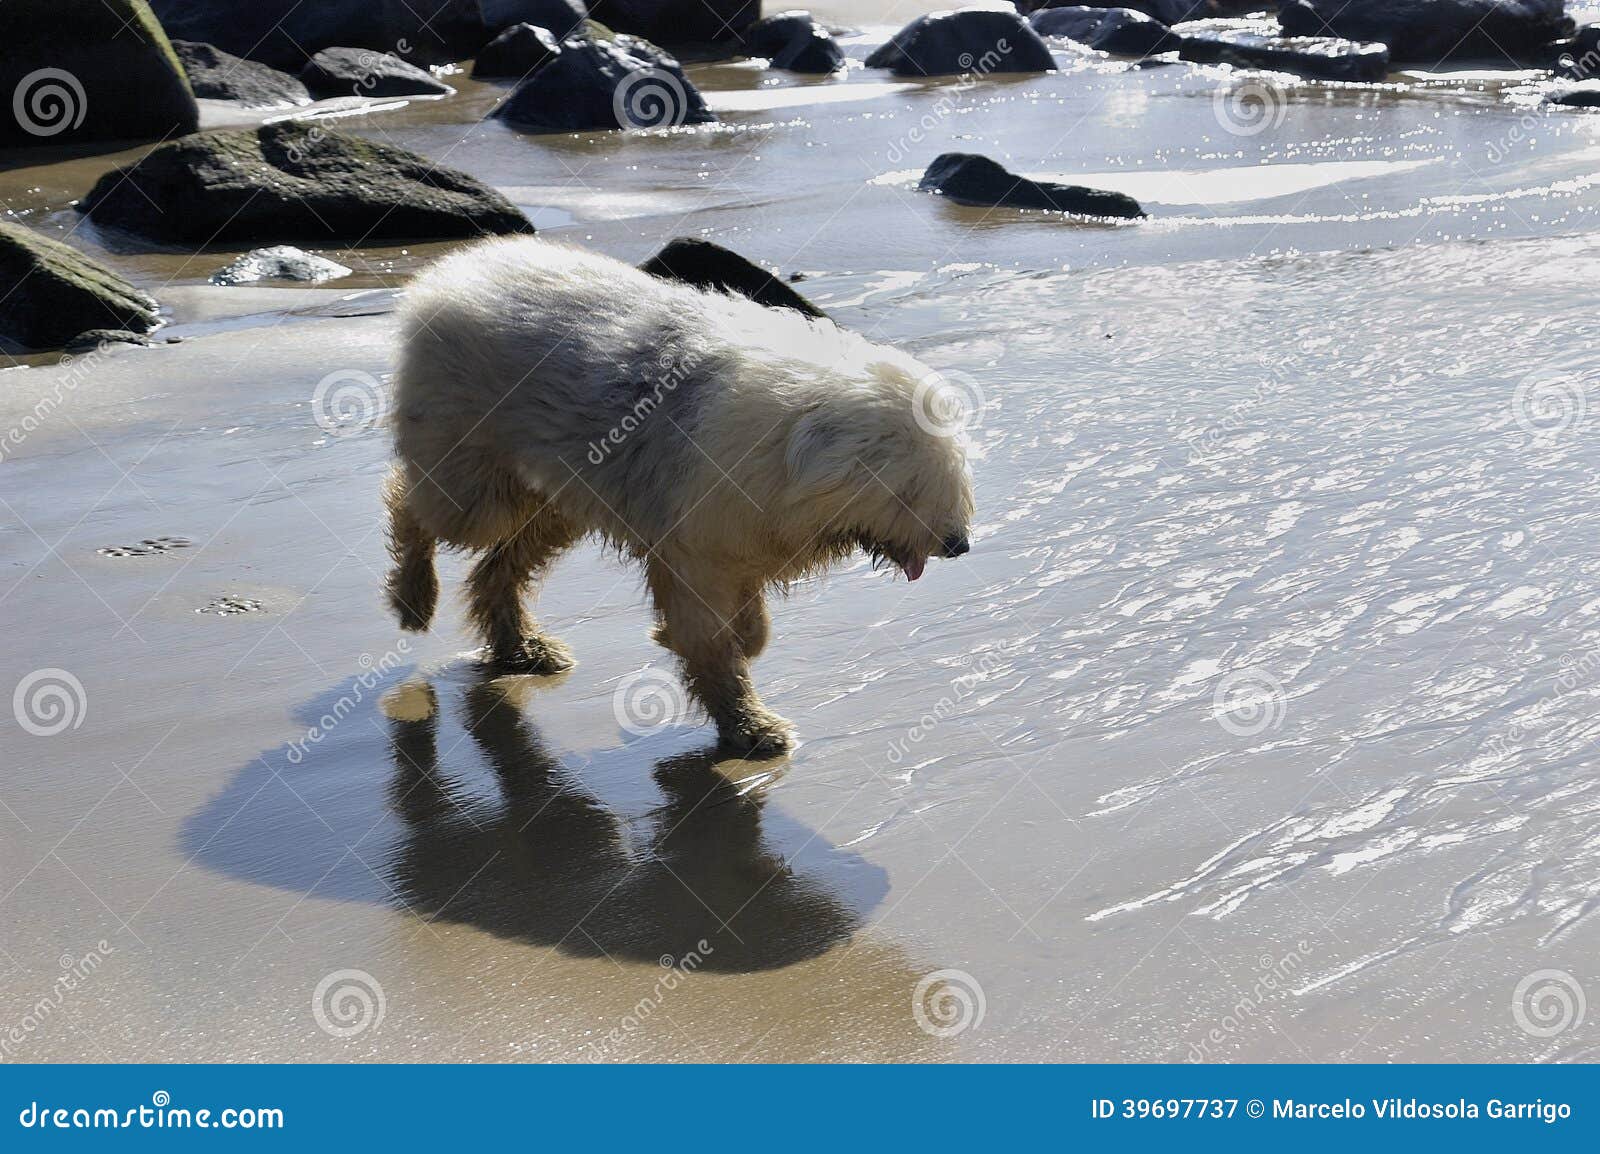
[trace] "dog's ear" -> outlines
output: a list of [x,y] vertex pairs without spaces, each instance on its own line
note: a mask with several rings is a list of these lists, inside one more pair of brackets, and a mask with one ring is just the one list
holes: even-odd
[[810,410],[799,418],[790,433],[786,451],[786,467],[790,484],[807,495],[819,495],[840,487],[847,481],[855,459],[852,438],[837,416],[829,413],[825,408],[817,407]]

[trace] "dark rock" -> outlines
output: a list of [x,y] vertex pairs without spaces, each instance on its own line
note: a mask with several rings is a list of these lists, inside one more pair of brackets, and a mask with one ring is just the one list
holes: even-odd
[[87,329],[110,328],[149,331],[157,324],[156,302],[118,275],[73,248],[18,225],[0,222],[0,283],[8,286],[0,301],[0,341],[27,348],[56,349]]
[[211,283],[221,285],[236,285],[268,280],[284,280],[311,283],[319,283],[349,275],[352,271],[349,267],[292,246],[282,245],[253,250],[239,257],[209,277]]
[[1274,70],[1310,78],[1354,82],[1373,82],[1382,80],[1389,70],[1390,54],[1385,44],[1373,42],[1360,43],[1329,37],[1277,37],[1250,31],[1226,30],[1208,33],[1186,34],[1180,38],[1178,48],[1181,59],[1204,64],[1230,64],[1238,67]]
[[1600,25],[1592,24],[1579,27],[1571,38],[1554,42],[1544,47],[1544,58],[1535,60],[1538,65],[1551,68],[1562,76],[1576,80],[1600,78]]
[[198,109],[179,60],[145,0],[0,0],[0,146],[36,146],[106,140],[162,138],[192,133],[198,125]]
[[534,232],[533,226],[513,204],[478,180],[400,148],[302,122],[285,121],[252,129],[208,133],[159,146],[134,165],[105,174],[78,206],[98,225],[124,229],[161,242],[182,243],[336,240],[351,243]]
[[170,35],[215,45],[232,53],[296,71],[318,50],[339,46],[376,49],[422,64],[455,61],[472,57],[503,28],[523,21],[547,28],[559,37],[571,33],[585,15],[579,0],[152,0],[152,6]]
[[660,44],[699,44],[736,41],[760,18],[760,0],[594,0],[588,6],[590,16],[619,32],[634,34]]
[[1600,80],[1584,80],[1576,83],[1564,85],[1554,88],[1546,94],[1545,98],[1548,103],[1570,107],[1600,107]]
[[91,351],[109,344],[125,344],[146,347],[156,345],[155,340],[145,334],[123,329],[96,328],[82,332],[67,341],[64,347],[65,351],[75,353]]
[[586,37],[565,40],[558,54],[521,84],[491,114],[522,131],[540,133],[585,131],[626,128],[651,128],[715,122],[715,117],[674,58],[649,42],[619,34],[610,41]]
[[172,46],[186,73],[195,97],[232,101],[251,108],[267,108],[302,106],[311,102],[312,98],[305,85],[296,77],[263,64],[227,53],[209,44],[175,40]]
[[729,249],[703,239],[679,237],[672,240],[654,256],[639,266],[643,272],[662,278],[739,294],[768,307],[791,308],[810,316],[821,318],[825,313],[770,273]]
[[845,57],[833,36],[806,12],[785,12],[762,20],[751,28],[745,39],[745,51],[752,56],[768,58],[772,67],[801,73],[830,74],[844,65]]
[[525,78],[555,57],[561,50],[558,40],[546,29],[526,23],[519,23],[506,29],[480,51],[474,63],[472,76],[476,78]]
[[968,9],[919,16],[866,59],[867,67],[886,68],[902,76],[926,76],[968,73],[1024,73],[1054,70],[1055,60],[1039,35],[1015,12]]
[[1147,215],[1134,199],[1123,194],[1078,186],[1036,182],[1009,172],[989,158],[974,154],[947,153],[939,156],[929,166],[918,186],[925,191],[935,191],[958,203],[985,207],[998,206],[1047,210],[1097,216],[1133,218]]
[[1566,17],[1564,0],[1287,0],[1279,6],[1279,21],[1284,33],[1295,36],[1334,36],[1349,40],[1383,42],[1395,61],[1434,64],[1449,59],[1475,59],[1518,62],[1550,42],[1571,35],[1575,25]]
[[1130,9],[1077,6],[1043,9],[1029,16],[1031,26],[1043,36],[1063,36],[1096,49],[1114,54],[1139,57],[1176,49],[1177,41],[1166,25],[1141,12]]
[[321,98],[345,95],[381,97],[411,95],[450,95],[456,90],[439,81],[430,73],[390,54],[363,48],[334,47],[319,50],[300,71],[300,79],[312,93]]

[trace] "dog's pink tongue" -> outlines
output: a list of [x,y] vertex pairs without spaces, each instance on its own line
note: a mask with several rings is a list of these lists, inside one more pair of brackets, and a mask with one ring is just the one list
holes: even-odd
[[905,563],[902,568],[909,581],[914,582],[923,575],[926,558],[918,558]]

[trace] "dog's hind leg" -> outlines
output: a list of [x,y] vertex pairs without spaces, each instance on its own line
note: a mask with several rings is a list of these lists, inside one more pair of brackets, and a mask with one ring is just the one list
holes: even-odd
[[578,538],[568,523],[553,512],[541,510],[512,535],[491,548],[476,562],[467,579],[470,617],[487,641],[492,662],[500,667],[519,672],[548,674],[570,669],[575,662],[570,650],[560,641],[541,633],[522,602],[534,583],[561,552]]
[[436,539],[421,522],[408,502],[410,491],[403,469],[392,469],[384,487],[384,499],[389,513],[388,546],[393,565],[386,579],[386,590],[389,602],[404,630],[419,632],[427,629],[437,606],[439,586],[434,566]]
[[675,573],[658,559],[648,565],[648,581],[662,624],[655,635],[679,657],[688,690],[706,710],[717,726],[723,747],[739,753],[784,751],[793,745],[793,732],[787,721],[766,709],[754,687],[739,627],[741,612],[738,586],[709,566],[682,567]]

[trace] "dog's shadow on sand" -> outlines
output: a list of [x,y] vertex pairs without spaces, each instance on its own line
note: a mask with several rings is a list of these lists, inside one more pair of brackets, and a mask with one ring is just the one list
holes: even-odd
[[353,695],[350,687],[320,696],[298,712],[317,737],[264,754],[183,825],[183,853],[209,868],[305,896],[388,903],[430,922],[467,924],[506,939],[577,955],[650,962],[697,952],[703,969],[742,972],[780,967],[820,955],[851,937],[888,890],[886,873],[766,807],[764,783],[781,774],[783,762],[733,763],[740,776],[730,776],[711,751],[670,754],[655,761],[651,776],[665,801],[627,818],[606,805],[584,783],[630,764],[644,772],[632,745],[592,758],[554,756],[520,702],[529,680],[459,672],[440,683],[391,680]]

